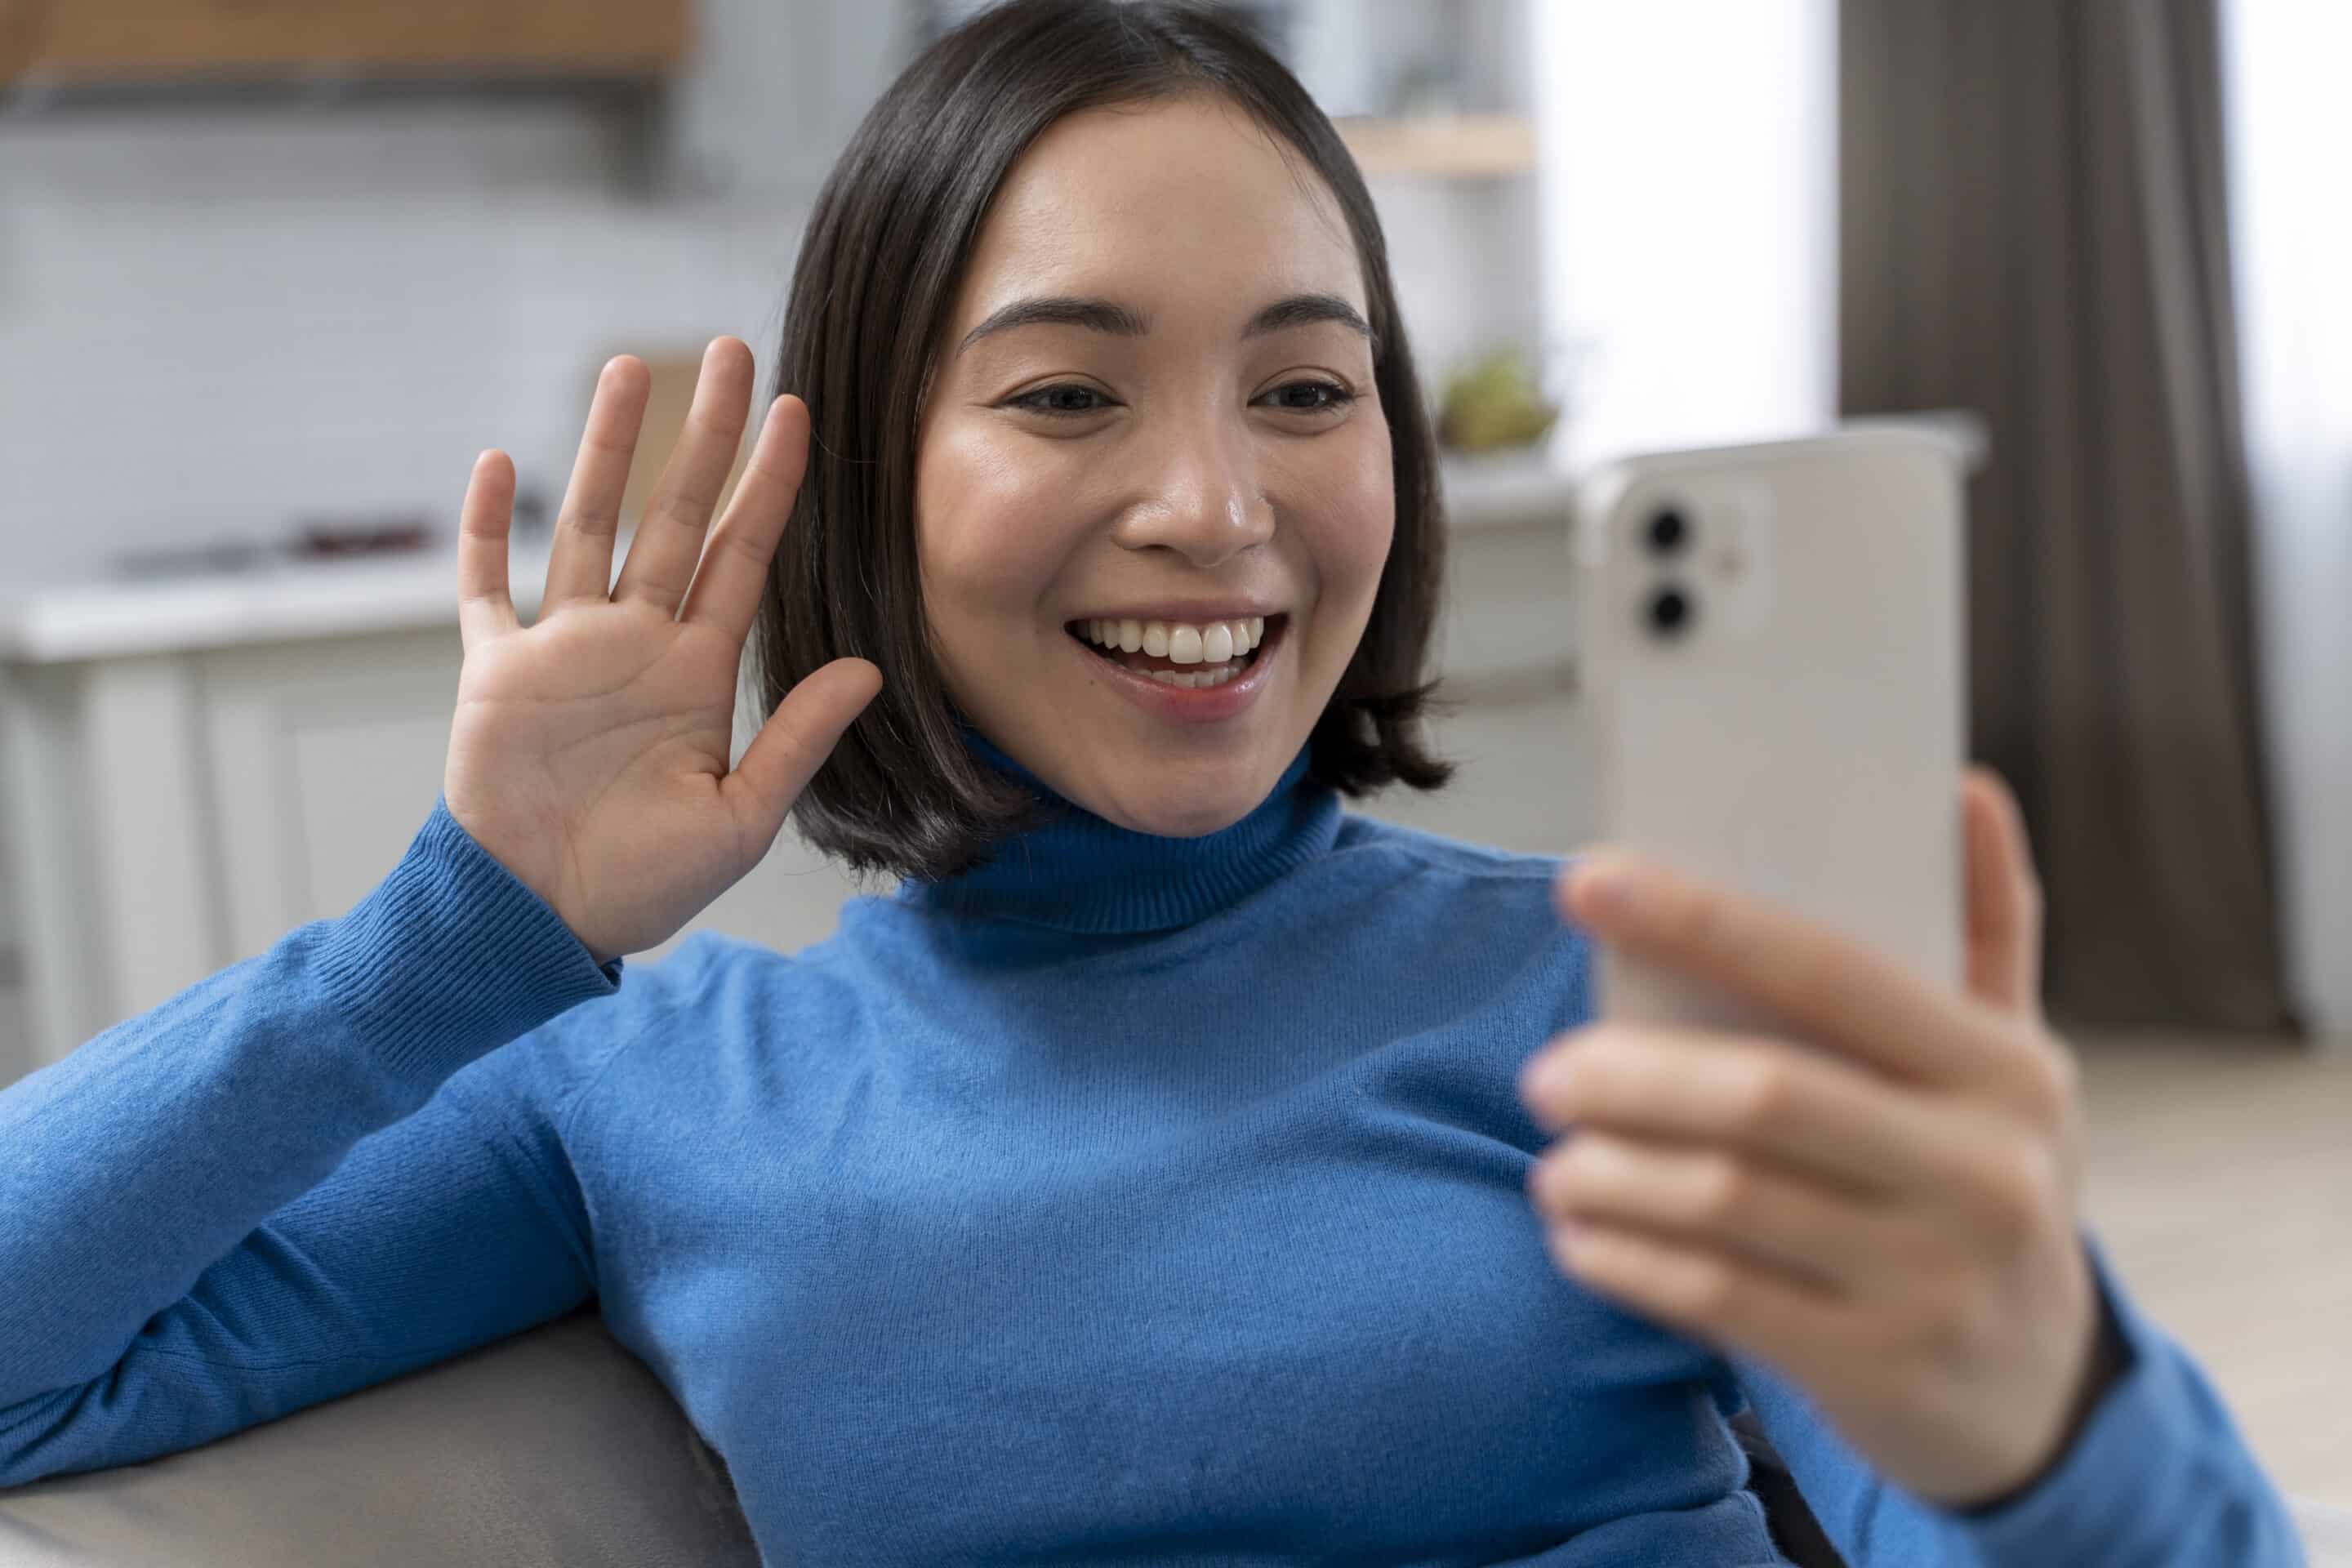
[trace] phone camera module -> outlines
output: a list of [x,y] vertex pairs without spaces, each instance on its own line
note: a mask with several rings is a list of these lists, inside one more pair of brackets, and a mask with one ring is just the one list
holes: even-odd
[[1654,634],[1662,637],[1675,637],[1686,630],[1696,613],[1695,603],[1689,595],[1680,587],[1669,585],[1657,590],[1649,599],[1646,608],[1646,621]]
[[1661,557],[1673,555],[1685,545],[1691,531],[1684,514],[1678,508],[1665,507],[1655,512],[1647,522],[1644,531],[1646,543],[1653,553]]

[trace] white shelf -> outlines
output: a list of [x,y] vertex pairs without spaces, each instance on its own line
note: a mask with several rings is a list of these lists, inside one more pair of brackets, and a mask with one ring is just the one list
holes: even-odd
[[1444,452],[1440,457],[1440,485],[1445,498],[1449,525],[1455,531],[1506,530],[1555,523],[1564,532],[1570,526],[1574,481],[1567,471],[1548,459],[1540,447],[1490,453]]
[[[212,574],[157,583],[96,583],[61,586],[0,602],[0,661],[43,664],[446,626],[456,628],[457,576],[454,541],[428,552],[349,561],[284,563],[252,572]],[[541,542],[514,545],[509,563],[511,596],[519,614],[533,614],[543,589],[550,548]]]

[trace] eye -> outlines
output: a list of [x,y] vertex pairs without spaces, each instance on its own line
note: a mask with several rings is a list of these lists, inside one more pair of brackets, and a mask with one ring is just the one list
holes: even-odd
[[1282,405],[1286,411],[1315,414],[1327,414],[1340,411],[1355,400],[1356,394],[1335,383],[1315,379],[1307,379],[1286,384],[1271,395],[1276,396],[1297,392],[1309,392],[1322,395],[1323,401],[1317,403],[1289,403]]
[[[1092,405],[1067,399],[1103,399],[1103,395],[1094,388],[1076,384],[1055,384],[1010,399],[1007,405],[1052,416],[1084,416],[1113,405],[1106,401]],[[1339,384],[1318,379],[1308,379],[1285,384],[1267,395],[1278,397],[1300,392],[1316,395],[1320,401],[1282,403],[1284,411],[1308,414],[1332,414],[1342,410],[1356,399],[1357,395]]]
[[1099,411],[1096,406],[1048,405],[1042,400],[1074,394],[1084,397],[1097,398],[1103,396],[1096,389],[1076,384],[1056,384],[1009,399],[1009,405],[1051,416],[1082,416]]

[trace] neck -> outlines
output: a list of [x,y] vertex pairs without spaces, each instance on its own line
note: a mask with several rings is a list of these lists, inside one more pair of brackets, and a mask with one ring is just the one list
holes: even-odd
[[1139,932],[1187,926],[1241,900],[1329,848],[1342,816],[1338,792],[1307,778],[1310,748],[1303,745],[1267,795],[1240,820],[1205,835],[1189,837],[1153,835],[1120,826],[1066,798],[967,723],[965,743],[982,763],[1028,786],[1055,810],[1045,825],[1007,838],[981,864],[949,879],[907,880],[898,895],[906,901],[970,915],[1013,920],[1085,934]]

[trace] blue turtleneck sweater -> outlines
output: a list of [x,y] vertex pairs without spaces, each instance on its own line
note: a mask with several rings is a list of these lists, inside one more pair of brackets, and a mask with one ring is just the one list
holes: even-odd
[[[552,912],[436,806],[387,879],[341,918],[313,922],[0,1092],[0,1485],[150,1458],[394,1377],[595,1303],[720,1454],[769,1559],[794,1563],[1514,1563],[1724,1567],[1780,1563],[1727,1416],[1751,1404],[1823,1527],[1853,1568],[2116,1563],[2284,1568],[2302,1561],[2283,1506],[2198,1366],[2135,1308],[2084,1236],[2131,1363],[2051,1474],[1993,1511],[1931,1508],[1872,1472],[1790,1384],[1612,1305],[1562,1275],[1546,1253],[1524,1183],[1549,1139],[1519,1104],[1516,1075],[1549,1037],[1588,1016],[1588,946],[1549,901],[1559,861],[1461,844],[1346,814],[1298,756],[1265,803],[1226,829],[1191,840],[1135,834],[1073,807],[968,874],[848,901],[829,941],[791,955],[700,932],[658,963],[598,965]],[[984,758],[1042,791],[1042,781],[975,736]]]

